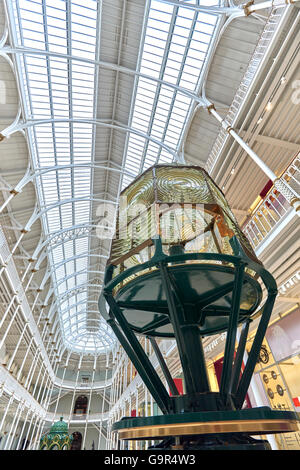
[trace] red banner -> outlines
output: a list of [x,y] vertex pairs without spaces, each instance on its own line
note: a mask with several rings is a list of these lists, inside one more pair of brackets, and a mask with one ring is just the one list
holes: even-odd
[[[183,395],[183,379],[181,378],[174,378],[173,380],[178,391],[179,395]],[[173,393],[169,392],[169,395],[172,396],[172,394]]]
[[[219,361],[214,362],[214,367],[219,387],[220,385],[222,372],[223,364],[223,357],[218,360]],[[246,396],[245,402],[246,400],[246,408],[252,408],[250,400],[248,394]],[[244,363],[242,363],[242,371],[244,368]]]

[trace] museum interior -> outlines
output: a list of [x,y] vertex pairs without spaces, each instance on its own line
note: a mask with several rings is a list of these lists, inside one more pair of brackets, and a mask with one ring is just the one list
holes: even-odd
[[300,34],[300,1],[294,0],[0,0],[0,450],[258,450],[300,450]]

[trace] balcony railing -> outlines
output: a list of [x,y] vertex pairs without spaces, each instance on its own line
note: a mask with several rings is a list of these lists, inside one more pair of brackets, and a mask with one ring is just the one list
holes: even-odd
[[293,190],[293,192],[298,194],[298,197],[300,197],[300,151],[296,156],[283,174],[282,176],[284,180],[288,183],[289,187]]
[[279,223],[287,212],[291,211],[291,206],[281,193],[279,193],[276,189],[272,189],[252,215],[250,219],[243,228],[243,231],[250,241],[254,248],[257,248],[258,246],[266,237]]
[[[91,412],[87,414],[72,414],[70,418],[70,423],[74,422],[78,422],[85,423],[86,421],[89,423],[96,422],[94,423],[101,422],[105,422],[108,420],[109,416],[109,412],[98,413],[94,412]],[[59,421],[60,417],[64,414],[65,421],[68,421],[66,414],[62,413],[62,412],[54,414],[53,412],[48,412],[45,418],[47,422],[52,422]]]
[[[273,187],[252,214],[249,220],[242,227],[245,234],[247,236],[254,248],[256,248],[261,244],[274,228],[278,226],[288,212],[292,211],[291,206],[284,196],[277,189]],[[294,193],[300,194],[300,154],[298,154],[282,175],[281,178],[285,180]]]
[[55,378],[54,384],[58,387],[62,387],[62,389],[68,390],[68,389],[72,390],[75,388],[83,390],[83,389],[88,390],[92,389],[93,390],[103,389],[108,387],[112,384],[112,379],[110,378],[104,379],[99,381],[89,382],[80,382],[76,384],[76,382],[71,380],[65,380],[67,379],[62,380],[61,378]]

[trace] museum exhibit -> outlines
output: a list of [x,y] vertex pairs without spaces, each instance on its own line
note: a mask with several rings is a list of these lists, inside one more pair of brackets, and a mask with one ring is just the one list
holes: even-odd
[[292,0],[0,0],[0,451],[78,450],[110,451],[112,465],[120,454],[161,456],[160,464],[169,451],[192,455],[204,451],[300,450],[300,30],[300,1]]

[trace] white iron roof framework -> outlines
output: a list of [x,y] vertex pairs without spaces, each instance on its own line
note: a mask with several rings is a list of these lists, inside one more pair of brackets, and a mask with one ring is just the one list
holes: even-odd
[[[111,199],[102,187],[103,193],[95,194],[95,162],[98,96],[99,92],[99,62],[101,47],[101,0],[88,0],[83,4],[78,0],[13,0],[9,8],[10,24],[15,48],[24,48],[23,52],[16,55],[16,64],[19,72],[24,124],[29,124],[26,130],[30,148],[33,170],[40,172],[35,181],[45,239],[49,237],[48,257],[62,335],[67,348],[80,352],[100,353],[109,349],[114,341],[112,332],[95,308],[95,301],[89,299],[97,284],[100,290],[107,251],[92,244],[92,230],[80,233],[80,237],[72,237],[69,233],[96,223],[93,217],[96,200]],[[117,194],[137,175],[153,164],[182,160],[181,151],[186,122],[194,104],[190,94],[198,93],[199,85],[205,74],[208,56],[217,32],[218,23],[224,12],[218,13],[218,2],[214,0],[201,1],[201,5],[217,7],[211,12],[199,11],[160,0],[152,0],[147,2],[130,108],[122,161],[119,167],[123,173]],[[93,257],[103,258],[101,270]],[[51,166],[53,171],[40,171]],[[117,127],[115,122],[104,124]],[[59,236],[68,231],[68,236]]]

